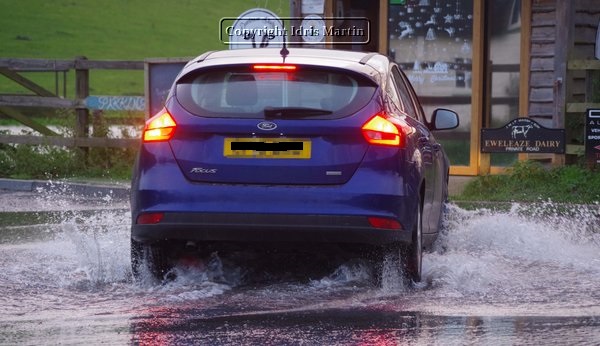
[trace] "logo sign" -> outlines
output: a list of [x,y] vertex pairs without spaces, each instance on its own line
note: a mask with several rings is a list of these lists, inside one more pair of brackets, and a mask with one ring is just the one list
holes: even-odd
[[481,129],[481,152],[488,153],[565,153],[565,129],[552,129],[544,127],[532,119],[526,118],[518,118],[511,121],[502,127],[494,129]]
[[302,21],[301,25],[303,32],[302,38],[305,43],[314,44],[323,42],[326,32],[326,24],[324,20],[320,16],[316,15],[308,15]]
[[259,129],[267,131],[275,130],[277,128],[277,124],[267,121],[262,121],[264,122],[260,122],[257,126]]
[[86,107],[90,109],[105,110],[129,110],[144,111],[146,108],[145,102],[145,98],[140,96],[92,96],[85,97],[85,103]]
[[246,11],[236,18],[233,25],[228,25],[230,18],[225,18],[221,19],[221,42],[229,44],[229,49],[258,48],[280,48],[283,44],[283,36],[287,34],[282,22],[275,13],[267,9],[255,8]]
[[588,109],[586,114],[585,149],[585,153],[587,163],[592,166],[596,165],[600,165],[600,109]]

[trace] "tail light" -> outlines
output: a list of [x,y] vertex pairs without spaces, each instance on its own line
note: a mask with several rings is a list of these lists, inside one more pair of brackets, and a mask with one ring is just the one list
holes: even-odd
[[174,134],[176,128],[176,124],[174,120],[170,114],[164,109],[155,116],[148,120],[144,129],[143,136],[143,141],[148,142],[167,141],[171,139]]
[[378,114],[373,117],[362,126],[362,133],[364,137],[370,144],[390,146],[403,147],[404,143],[403,134],[397,126],[383,115]]
[[396,230],[400,230],[402,229],[402,225],[396,220],[391,218],[373,217],[369,217],[368,220],[371,226],[375,228],[383,229]]
[[137,218],[137,224],[156,224],[161,222],[164,216],[164,213],[143,213],[145,214],[140,214]]

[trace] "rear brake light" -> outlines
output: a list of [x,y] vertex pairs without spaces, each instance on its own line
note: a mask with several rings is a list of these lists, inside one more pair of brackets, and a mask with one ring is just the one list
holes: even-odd
[[146,213],[138,216],[137,220],[137,224],[156,224],[162,221],[163,217],[164,217],[164,213]]
[[288,64],[282,65],[276,65],[265,64],[261,65],[253,65],[253,70],[258,71],[275,71],[279,72],[284,71],[294,71],[298,68],[297,67],[296,65],[286,65]]
[[166,141],[171,139],[175,132],[176,124],[174,120],[170,114],[166,111],[162,111],[152,118],[148,120],[144,129],[143,137],[143,141],[147,142]]
[[404,145],[402,137],[402,133],[396,125],[381,115],[376,115],[362,126],[362,132],[365,139],[371,144],[393,146],[403,147]]
[[375,228],[385,229],[396,230],[401,230],[402,228],[401,224],[396,220],[394,219],[389,218],[373,217],[369,217],[368,220],[371,226]]

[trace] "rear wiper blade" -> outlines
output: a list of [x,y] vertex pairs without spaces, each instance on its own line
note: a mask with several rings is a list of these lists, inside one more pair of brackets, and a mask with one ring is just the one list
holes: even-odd
[[316,116],[327,115],[332,113],[332,111],[323,109],[303,107],[266,107],[264,110],[265,117],[270,118],[277,118],[275,117],[284,118],[300,118]]

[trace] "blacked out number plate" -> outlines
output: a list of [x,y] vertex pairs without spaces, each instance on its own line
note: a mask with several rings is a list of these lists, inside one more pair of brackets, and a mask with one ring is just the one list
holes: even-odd
[[311,155],[311,141],[307,139],[277,138],[276,139],[254,138],[226,138],[224,145],[224,156],[230,158],[266,158],[275,159],[279,158],[288,159],[310,159]]

